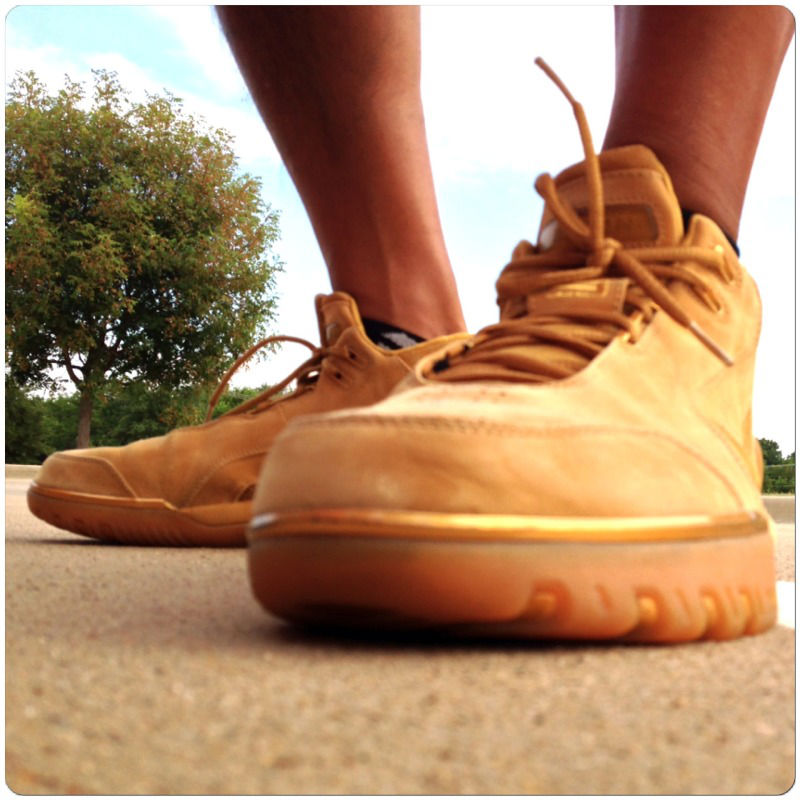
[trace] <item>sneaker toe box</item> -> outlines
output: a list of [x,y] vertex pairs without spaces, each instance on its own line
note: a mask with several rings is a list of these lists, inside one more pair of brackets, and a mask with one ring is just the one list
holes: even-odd
[[266,463],[254,501],[256,512],[274,512],[321,508],[372,508],[484,514],[516,514],[550,516],[660,516],[731,513],[753,504],[716,463],[690,446],[664,433],[619,425],[555,424],[551,421],[503,422],[478,418],[385,414],[365,412],[335,414],[293,422],[278,439]]
[[90,450],[73,450],[54,453],[45,460],[35,479],[36,484],[41,487],[72,493],[97,495],[111,497],[134,497],[135,493],[112,461],[114,448],[99,448]]

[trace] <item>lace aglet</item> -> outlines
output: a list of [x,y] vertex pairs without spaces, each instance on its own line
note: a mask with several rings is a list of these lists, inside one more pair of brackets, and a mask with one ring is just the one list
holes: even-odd
[[699,340],[712,352],[724,362],[728,366],[734,365],[734,360],[728,353],[709,337],[707,333],[692,320],[688,327]]

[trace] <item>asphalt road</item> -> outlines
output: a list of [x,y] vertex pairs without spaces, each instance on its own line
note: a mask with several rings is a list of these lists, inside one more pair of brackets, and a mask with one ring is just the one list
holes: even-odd
[[6,480],[6,781],[13,792],[33,794],[780,794],[794,782],[794,524],[779,524],[778,561],[782,624],[762,635],[730,642],[663,647],[473,643],[329,637],[297,631],[266,615],[249,595],[243,551],[183,550],[107,545],[61,532],[31,517],[25,504],[26,479]]

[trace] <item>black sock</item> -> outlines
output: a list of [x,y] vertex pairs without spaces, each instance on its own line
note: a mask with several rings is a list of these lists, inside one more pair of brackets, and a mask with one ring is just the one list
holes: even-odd
[[424,341],[424,338],[419,337],[414,334],[404,330],[382,322],[365,318],[362,320],[365,331],[372,342],[384,349],[393,350],[409,347]]
[[[689,222],[691,218],[696,212],[689,209],[681,209],[684,225],[684,227],[688,229]],[[723,234],[730,244],[738,257],[740,252],[737,241],[725,231],[721,229]]]

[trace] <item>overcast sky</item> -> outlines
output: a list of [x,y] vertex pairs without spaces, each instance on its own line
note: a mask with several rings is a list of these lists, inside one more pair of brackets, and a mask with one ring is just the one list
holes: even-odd
[[[549,62],[585,108],[597,147],[602,141],[613,93],[613,13],[610,6],[560,7],[435,7],[423,7],[423,98],[433,167],[445,235],[470,331],[497,320],[493,283],[518,239],[536,237],[542,204],[531,183],[540,172],[555,173],[584,157],[571,111],[559,92],[532,63],[537,54]],[[33,69],[54,90],[63,85],[63,75],[89,83],[92,68],[114,69],[134,97],[166,89],[183,98],[187,109],[234,133],[241,169],[262,177],[265,199],[281,212],[281,240],[276,250],[287,268],[278,281],[280,315],[274,331],[318,340],[313,295],[331,290],[327,274],[302,204],[252,103],[209,6],[33,6],[13,8],[6,18],[6,77],[8,82],[16,70]],[[766,307],[756,376],[755,435],[776,440],[785,454],[794,450],[795,385],[794,274],[795,195],[795,64],[793,43],[780,77],[751,178],[739,240],[744,263],[757,280]],[[277,381],[305,357],[305,350],[287,346],[282,353],[243,372],[235,383],[252,386]]]

